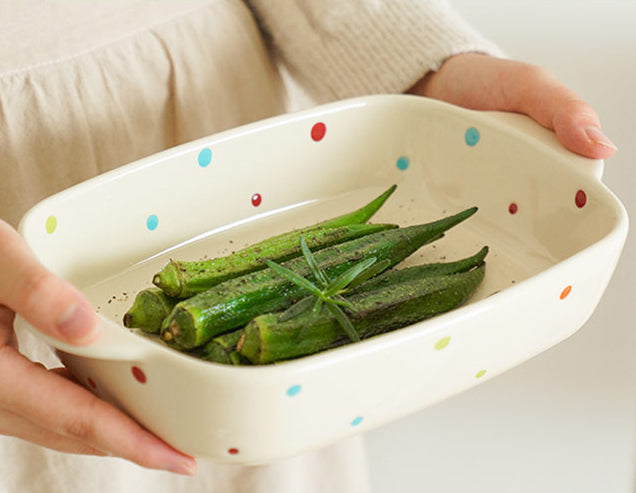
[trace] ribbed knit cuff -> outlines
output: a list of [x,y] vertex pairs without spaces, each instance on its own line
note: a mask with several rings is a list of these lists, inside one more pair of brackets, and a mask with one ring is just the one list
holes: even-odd
[[438,69],[446,58],[460,53],[475,52],[498,56],[504,56],[498,47],[483,37],[442,0],[250,0],[251,6],[270,37],[276,50],[290,72],[318,103],[366,94],[404,92],[429,71]]

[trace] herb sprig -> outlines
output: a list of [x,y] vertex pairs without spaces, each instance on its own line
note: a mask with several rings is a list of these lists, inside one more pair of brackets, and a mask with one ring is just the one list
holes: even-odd
[[363,282],[386,268],[388,261],[376,263],[376,258],[372,257],[360,261],[332,280],[325,271],[319,267],[313,254],[307,245],[305,239],[301,236],[300,245],[306,262],[317,284],[289,269],[269,260],[265,260],[266,264],[273,270],[295,284],[307,290],[311,294],[288,309],[283,316],[286,321],[312,308],[310,322],[316,318],[324,306],[334,317],[351,340],[355,342],[360,341],[359,336],[342,307],[355,313],[356,311],[352,304],[345,299],[343,295]]

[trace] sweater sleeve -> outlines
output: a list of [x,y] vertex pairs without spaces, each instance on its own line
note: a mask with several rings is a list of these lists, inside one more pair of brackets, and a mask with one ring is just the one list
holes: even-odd
[[446,58],[463,52],[476,52],[503,57],[502,52],[473,28],[443,0],[249,0],[250,5],[277,54],[289,72],[316,102],[324,102],[366,94],[404,92],[429,71],[438,69]]

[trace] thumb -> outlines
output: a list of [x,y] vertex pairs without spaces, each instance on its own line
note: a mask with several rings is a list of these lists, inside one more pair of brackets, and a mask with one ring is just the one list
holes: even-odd
[[11,226],[0,220],[0,305],[4,305],[19,314],[33,326],[45,333],[66,342],[77,344],[86,344],[94,340],[98,332],[97,318],[94,311],[88,302],[77,289],[45,268],[35,257],[22,238]]

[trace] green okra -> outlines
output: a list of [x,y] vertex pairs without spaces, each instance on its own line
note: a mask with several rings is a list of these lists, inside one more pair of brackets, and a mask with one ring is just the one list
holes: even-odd
[[248,365],[252,363],[236,351],[236,345],[243,332],[239,330],[235,330],[221,335],[214,338],[204,345],[202,349],[197,356],[202,359],[208,361],[230,365]]
[[480,251],[473,255],[453,262],[444,262],[423,264],[405,268],[388,270],[377,276],[364,282],[350,291],[353,295],[371,291],[399,283],[412,280],[428,277],[461,273],[472,269],[481,264],[487,256],[489,249],[486,245]]
[[172,260],[158,273],[153,278],[153,283],[172,297],[186,298],[204,291],[229,279],[265,268],[264,258],[282,262],[301,255],[299,243],[300,234],[304,231],[304,236],[310,248],[317,250],[383,230],[397,228],[395,224],[353,224],[343,226],[294,231],[250,246],[242,250],[226,256],[200,261],[180,261]]
[[[164,340],[173,341],[182,348],[187,349],[201,346],[214,337],[242,326],[260,314],[283,310],[306,295],[304,288],[297,286],[271,269],[267,268],[222,283],[204,292],[179,302],[163,323],[161,335]],[[315,255],[316,263],[331,277],[335,277],[363,259],[374,257],[378,263],[384,263],[386,269],[396,265],[424,245],[441,237],[445,231],[473,215],[478,208],[473,207],[455,215],[429,223],[379,232],[320,250]],[[304,277],[311,278],[309,268],[304,258],[299,257],[281,264]]]
[[[384,286],[372,291],[348,296],[347,300],[355,310],[349,313],[349,318],[360,339],[364,339],[418,322],[451,310],[465,303],[473,294],[484,278],[485,266],[483,262],[477,267],[460,273],[416,278]],[[236,350],[253,364],[265,364],[297,358],[347,344],[351,341],[330,311],[323,307],[317,318],[307,311],[283,322],[283,313],[270,313],[256,317],[242,329]]]
[[159,288],[152,287],[141,291],[135,297],[133,304],[123,317],[123,323],[126,328],[137,328],[147,333],[155,334],[159,332],[163,321],[172,310],[179,300],[179,299],[171,297],[166,294]]
[[171,261],[153,277],[153,283],[171,296],[185,298],[206,290],[228,279],[264,268],[263,258],[279,262],[300,256],[299,239],[303,235],[312,250],[323,248],[368,234],[375,231],[397,226],[391,225],[368,225],[364,224],[369,220],[394,192],[396,186],[394,185],[364,206],[352,212],[302,228],[268,238],[224,257],[199,261]]

